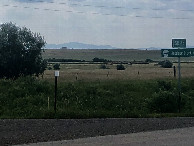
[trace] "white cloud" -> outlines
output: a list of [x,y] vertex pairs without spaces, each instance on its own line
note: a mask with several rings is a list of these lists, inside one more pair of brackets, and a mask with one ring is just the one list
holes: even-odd
[[[148,47],[171,47],[171,37],[184,37],[188,39],[191,44],[189,45],[194,45],[192,39],[192,34],[194,34],[194,29],[192,25],[194,21],[194,2],[191,0],[141,0],[137,1],[131,0],[110,0],[112,1],[102,0],[97,1],[95,0],[53,0],[53,2],[50,0],[42,2],[34,2],[27,3],[26,0],[21,1],[17,0],[1,0],[0,5],[0,22],[7,22],[12,21],[21,26],[25,26],[36,32],[39,32],[44,35],[48,43],[60,43],[73,41],[77,41],[86,43],[103,44],[107,44],[119,47],[129,48]],[[179,18],[190,18],[184,20]],[[8,4],[10,6],[4,6]]]

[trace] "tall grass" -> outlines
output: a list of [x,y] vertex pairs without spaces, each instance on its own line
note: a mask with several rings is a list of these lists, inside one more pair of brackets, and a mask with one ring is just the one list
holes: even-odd
[[[116,80],[89,82],[60,82],[58,86],[57,107],[57,112],[55,113],[53,109],[54,95],[54,87],[53,82],[45,81],[30,77],[20,78],[16,80],[12,80],[0,79],[0,118],[96,118],[119,117],[145,117],[154,116],[160,114],[168,113],[168,115],[172,115],[177,114],[178,110],[177,82],[176,80],[131,80],[123,81]],[[182,88],[181,115],[190,115],[194,113],[194,79],[184,79],[182,83]],[[49,108],[48,105],[48,98],[49,100]]]

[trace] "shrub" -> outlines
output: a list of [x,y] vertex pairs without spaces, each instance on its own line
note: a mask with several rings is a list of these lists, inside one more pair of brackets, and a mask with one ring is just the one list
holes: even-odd
[[125,69],[124,65],[120,64],[121,65],[117,65],[117,70],[125,70]]
[[158,80],[157,83],[155,90],[157,92],[153,93],[153,94],[151,99],[149,99],[148,106],[151,112],[162,113],[174,113],[178,112],[178,95],[176,94],[177,92],[173,85],[173,82],[171,81]]
[[166,68],[172,68],[173,64],[171,61],[167,60],[163,61],[161,61],[157,64],[161,65],[161,67]]
[[57,63],[53,65],[54,70],[60,70],[60,65],[61,64]]
[[178,96],[176,96],[173,92],[167,91],[159,91],[158,93],[154,93],[152,99],[150,101],[148,106],[149,106],[151,112],[162,113],[174,113],[178,112]]

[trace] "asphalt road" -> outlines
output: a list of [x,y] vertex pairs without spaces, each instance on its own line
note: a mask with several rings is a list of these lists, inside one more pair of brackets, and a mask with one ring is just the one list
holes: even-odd
[[194,127],[190,127],[192,128],[187,128],[168,130],[164,130],[149,132],[144,132],[128,134],[114,135],[85,138],[73,140],[69,140],[52,142],[39,143],[24,145],[22,146],[60,146],[58,145],[65,146],[157,146],[185,146],[190,146],[194,145]]
[[194,127],[194,118],[184,117],[186,118],[135,118],[113,119],[4,119],[0,120],[0,146],[23,144],[54,141],[69,140],[82,138],[93,137],[111,135],[130,134],[144,132],[148,132],[160,130],[165,130],[181,128]]

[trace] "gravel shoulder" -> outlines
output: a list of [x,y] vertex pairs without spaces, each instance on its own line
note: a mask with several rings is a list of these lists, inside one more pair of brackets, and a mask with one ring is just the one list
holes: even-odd
[[125,134],[142,132],[149,131],[161,130],[181,128],[190,127],[194,127],[194,118],[129,118],[127,119],[24,119],[16,119],[12,120],[10,119],[0,120],[0,145],[4,146],[5,145],[11,145],[18,144],[31,143],[51,141],[65,140],[81,138],[90,137],[109,135]]

